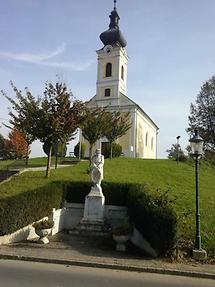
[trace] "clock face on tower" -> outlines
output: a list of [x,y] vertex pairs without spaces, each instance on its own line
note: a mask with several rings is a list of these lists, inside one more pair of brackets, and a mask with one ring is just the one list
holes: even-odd
[[104,47],[104,51],[107,53],[110,53],[112,51],[113,47],[111,45],[107,45]]

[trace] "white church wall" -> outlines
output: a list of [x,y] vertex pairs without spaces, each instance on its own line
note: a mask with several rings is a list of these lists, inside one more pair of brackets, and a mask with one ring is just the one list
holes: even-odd
[[130,121],[132,125],[131,127],[124,136],[120,137],[116,142],[120,144],[122,147],[122,151],[125,157],[130,157],[135,158],[136,156],[136,111],[135,106],[131,106],[123,107],[121,104],[120,110],[119,108],[120,112],[128,113],[127,112],[131,113],[130,114]]
[[156,134],[157,130],[153,123],[140,111],[137,111],[137,157],[143,158],[154,159],[156,158]]

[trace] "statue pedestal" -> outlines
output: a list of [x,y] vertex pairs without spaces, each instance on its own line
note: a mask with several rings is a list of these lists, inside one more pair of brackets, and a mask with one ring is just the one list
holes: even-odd
[[84,214],[82,219],[76,229],[72,231],[69,232],[72,234],[79,234],[93,236],[105,236],[109,235],[108,227],[105,225],[104,218],[105,204],[104,206],[105,200],[105,198],[99,185],[96,185],[92,187],[90,192],[85,198]]
[[104,223],[104,210],[105,198],[102,192],[102,190],[100,186],[96,185],[92,187],[90,193],[86,196],[85,200],[84,215],[82,221],[84,223]]

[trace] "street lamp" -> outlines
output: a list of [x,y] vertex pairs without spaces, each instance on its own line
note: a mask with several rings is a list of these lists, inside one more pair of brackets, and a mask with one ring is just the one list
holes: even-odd
[[177,141],[177,165],[179,162],[179,142],[180,136],[178,136],[176,137]]
[[195,133],[193,137],[189,140],[191,148],[191,155],[194,157],[195,161],[195,172],[196,202],[196,237],[195,248],[193,251],[193,258],[199,260],[201,260],[206,259],[207,255],[206,251],[201,248],[201,244],[200,225],[200,204],[199,183],[199,160],[201,157],[203,153],[203,139],[200,137],[197,129],[195,129]]

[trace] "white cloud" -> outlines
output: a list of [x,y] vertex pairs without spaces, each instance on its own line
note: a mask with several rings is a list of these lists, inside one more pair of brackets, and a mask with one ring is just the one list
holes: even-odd
[[83,63],[79,63],[65,62],[45,62],[39,63],[42,65],[53,67],[69,69],[76,71],[84,71],[88,69],[91,65],[93,62],[94,61],[91,60],[87,61]]
[[64,43],[63,43],[53,51],[49,53],[45,54],[39,54],[23,53],[0,52],[0,56],[3,57],[9,58],[14,60],[27,62],[32,63],[40,64],[42,62],[57,56],[62,53],[64,52],[66,44]]
[[37,54],[27,53],[16,53],[0,51],[0,57],[2,57],[18,61],[34,64],[46,66],[61,68],[70,69],[76,71],[83,71],[88,69],[88,68],[92,63],[92,61],[87,61],[83,63],[76,63],[59,61],[55,62],[49,60],[55,57],[56,57],[64,52],[66,47],[66,43],[62,43],[62,44],[53,51],[52,51],[48,53]]

